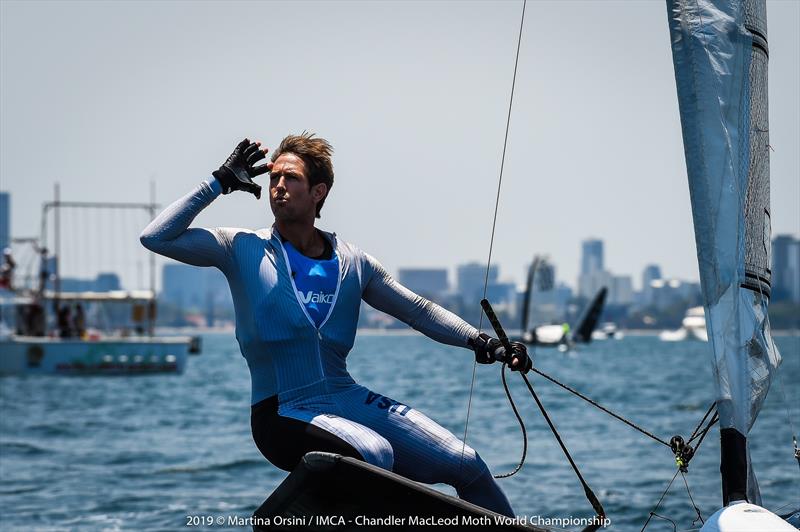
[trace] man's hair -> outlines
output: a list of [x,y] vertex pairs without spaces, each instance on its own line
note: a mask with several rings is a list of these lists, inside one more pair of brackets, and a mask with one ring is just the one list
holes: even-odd
[[316,217],[320,219],[320,211],[333,185],[334,175],[331,158],[334,149],[327,140],[315,136],[315,134],[304,131],[298,135],[289,135],[284,138],[277,149],[273,153],[271,159],[274,163],[278,157],[285,153],[290,153],[302,158],[308,172],[309,188],[324,182],[327,186],[326,194],[316,205]]

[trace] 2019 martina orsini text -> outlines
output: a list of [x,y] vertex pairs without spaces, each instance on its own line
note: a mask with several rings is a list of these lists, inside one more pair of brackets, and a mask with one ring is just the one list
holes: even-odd
[[258,516],[239,516],[229,515],[224,518],[208,516],[199,522],[187,518],[187,526],[209,525],[238,526],[275,526],[301,529],[311,526],[337,526],[350,525],[370,527],[380,526],[389,528],[411,526],[452,527],[475,527],[519,525],[569,527],[585,527],[591,525],[610,526],[611,520],[607,517],[602,518],[598,516],[588,517],[561,516],[551,517],[538,515],[509,517],[497,515],[464,515],[449,517],[415,515],[374,517],[364,515],[353,517],[346,517],[338,515],[294,516],[289,517],[279,516],[264,517]]

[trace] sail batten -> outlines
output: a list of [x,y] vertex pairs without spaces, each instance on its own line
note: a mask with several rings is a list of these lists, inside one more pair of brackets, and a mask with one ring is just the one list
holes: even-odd
[[770,334],[767,309],[770,292],[770,259],[771,236],[769,184],[769,136],[767,94],[767,72],[768,54],[765,0],[667,0],[675,72],[701,282],[722,435],[723,502],[746,497],[751,503],[760,504],[758,488],[749,459],[747,437],[767,394],[773,373],[781,360]]

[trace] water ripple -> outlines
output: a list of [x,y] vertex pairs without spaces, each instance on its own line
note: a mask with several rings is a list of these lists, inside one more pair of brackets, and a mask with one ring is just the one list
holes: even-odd
[[[286,475],[263,459],[251,440],[249,424],[249,375],[232,335],[204,336],[204,355],[191,358],[185,375],[108,379],[85,377],[3,378],[0,387],[0,510],[4,530],[183,530],[187,514],[249,515]],[[620,342],[596,342],[568,356],[553,350],[536,350],[537,366],[668,440],[674,433],[688,436],[714,397],[706,343],[665,344],[649,337],[630,337]],[[675,471],[671,452],[537,376],[532,381],[582,472],[608,511],[614,531],[639,530]],[[418,335],[359,337],[347,363],[355,378],[368,387],[417,408],[461,437],[464,431],[473,359],[468,351],[436,344]],[[592,511],[573,474],[520,379],[513,375],[509,385],[529,431],[528,460],[520,473],[500,482],[518,514],[557,517],[588,515]],[[521,452],[523,438],[505,397],[496,366],[478,366],[467,440],[498,474],[515,468]],[[772,391],[752,432],[752,456],[767,507],[797,507],[798,483],[782,394]],[[719,437],[708,437],[691,464],[687,482],[705,517],[720,506]],[[800,382],[800,337],[778,337],[777,341],[784,357],[783,380],[790,412],[798,427],[799,389],[788,384]],[[659,511],[686,529],[695,517],[682,482],[674,486]],[[453,489],[439,484],[434,487],[452,495]],[[381,364],[374,364],[374,353],[381,353]],[[419,362],[448,360],[448,364]]]

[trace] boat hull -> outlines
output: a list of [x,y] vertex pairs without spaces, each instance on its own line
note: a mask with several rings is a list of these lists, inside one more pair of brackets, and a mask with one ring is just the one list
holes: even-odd
[[508,518],[359,460],[330,453],[312,452],[307,454],[290,474],[253,514],[254,531],[279,530],[335,531],[392,530],[459,530],[525,532],[548,532],[552,529],[529,525],[526,517],[513,519]]
[[774,532],[797,532],[796,528],[777,515],[759,506],[743,501],[737,501],[719,510],[710,517],[701,528],[701,532],[763,532],[767,531]]
[[127,375],[161,373],[182,373],[185,368],[190,342],[189,337],[138,337],[91,340],[36,337],[12,337],[0,340],[0,375]]

